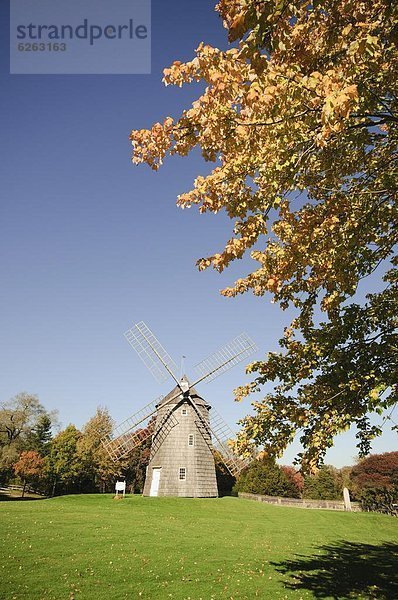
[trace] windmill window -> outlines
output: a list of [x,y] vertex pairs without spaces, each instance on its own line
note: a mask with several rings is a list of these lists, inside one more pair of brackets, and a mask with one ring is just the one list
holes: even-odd
[[181,413],[183,416],[187,416],[188,412],[188,409],[186,408],[182,408]]
[[188,446],[194,446],[194,434],[189,434],[188,439]]
[[179,469],[179,480],[182,481],[186,480],[186,468],[184,467]]

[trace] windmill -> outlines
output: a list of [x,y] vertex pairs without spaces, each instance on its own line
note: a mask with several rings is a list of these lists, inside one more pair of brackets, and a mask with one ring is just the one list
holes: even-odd
[[[147,496],[218,497],[213,450],[217,450],[231,475],[236,476],[249,462],[234,455],[227,442],[235,435],[222,418],[197,392],[195,387],[200,383],[211,381],[246,358],[257,349],[255,344],[246,334],[242,334],[212,355],[196,365],[197,377],[192,385],[185,375],[178,377],[176,364],[144,322],[139,322],[126,332],[125,337],[157,381],[161,383],[171,378],[177,384],[165,397],[161,396],[140,410],[114,429],[112,436],[103,440],[103,445],[112,459],[117,461],[126,456],[152,435],[150,458],[143,493]],[[154,428],[147,428],[148,422],[156,416]]]

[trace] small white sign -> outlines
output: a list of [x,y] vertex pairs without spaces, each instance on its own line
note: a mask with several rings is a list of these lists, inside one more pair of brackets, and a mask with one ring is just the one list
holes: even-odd
[[126,486],[126,482],[124,481],[117,481],[116,484],[116,492],[120,491],[125,492]]

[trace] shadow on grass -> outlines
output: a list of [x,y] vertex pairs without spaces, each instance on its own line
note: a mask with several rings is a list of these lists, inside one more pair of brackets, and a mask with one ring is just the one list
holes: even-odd
[[334,544],[317,548],[320,554],[305,556],[297,555],[295,559],[272,563],[277,571],[291,577],[291,581],[284,584],[289,590],[310,590],[316,598],[353,599],[361,598],[383,600],[396,600],[398,596],[398,544],[392,543],[385,543],[381,545],[374,545],[342,541]]
[[0,492],[0,502],[5,501],[30,501],[41,500],[45,497],[37,496],[34,497],[26,496],[22,498],[20,495],[13,495],[5,493]]

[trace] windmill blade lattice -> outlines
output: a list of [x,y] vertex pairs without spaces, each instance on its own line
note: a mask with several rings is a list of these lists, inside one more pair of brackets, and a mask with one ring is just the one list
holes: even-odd
[[198,417],[196,424],[206,442],[209,447],[219,453],[224,463],[231,475],[235,477],[245,468],[250,464],[251,459],[243,459],[234,454],[229,446],[228,441],[234,438],[235,434],[225,422],[219,413],[213,407],[211,417],[211,424],[207,423],[203,418],[199,410],[195,409]]
[[245,359],[257,350],[257,346],[247,334],[243,333],[229,343],[207,358],[196,365],[195,369],[199,377],[197,381],[193,385],[203,382],[208,383],[240,362]]
[[124,333],[126,339],[136,352],[158,383],[162,383],[166,381],[171,377],[178,383],[175,373],[177,373],[177,366],[173,360],[157,339],[156,337],[142,320]]
[[159,424],[156,425],[156,429],[154,433],[153,433],[151,449],[151,457],[153,457],[159,449],[173,428],[179,424],[174,414],[173,406],[171,409],[169,409],[163,417]]
[[147,439],[152,435],[152,431],[148,427],[134,432],[130,432],[111,440],[102,443],[103,446],[112,460],[116,462],[126,457],[131,452],[138,447]]
[[227,441],[236,438],[234,433],[221,416],[214,408],[212,408],[211,415],[211,420],[210,431],[213,437],[213,448],[218,451],[222,458],[224,463],[231,474],[235,477],[245,468],[250,464],[251,460],[242,458],[233,453]]
[[[102,445],[109,455],[115,462],[124,457],[137,447],[152,435],[152,431],[147,426],[149,418],[156,413],[158,403],[163,399],[162,395],[123,422],[114,429],[112,438],[102,439]],[[138,429],[136,428],[142,426]]]

